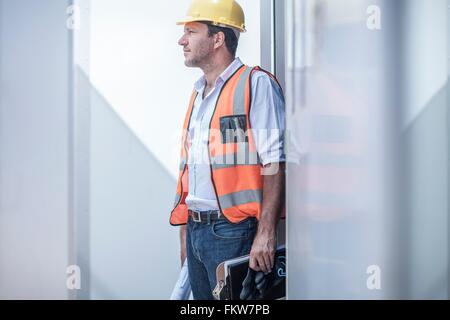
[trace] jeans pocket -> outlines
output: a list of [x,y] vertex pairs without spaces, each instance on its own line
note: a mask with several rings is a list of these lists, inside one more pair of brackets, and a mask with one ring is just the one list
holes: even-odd
[[236,224],[230,222],[226,220],[218,220],[213,223],[211,227],[211,231],[214,236],[221,239],[243,239],[248,238],[249,234],[250,225],[250,221],[251,220],[247,219],[242,222]]

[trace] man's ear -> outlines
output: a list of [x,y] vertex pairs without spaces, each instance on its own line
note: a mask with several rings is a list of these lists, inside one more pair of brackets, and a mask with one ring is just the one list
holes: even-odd
[[216,48],[218,48],[225,44],[225,34],[223,32],[219,32],[214,35],[215,39],[214,46]]

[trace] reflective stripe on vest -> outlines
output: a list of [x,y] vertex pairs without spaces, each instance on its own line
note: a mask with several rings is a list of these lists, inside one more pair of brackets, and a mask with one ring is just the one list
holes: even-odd
[[262,190],[244,190],[237,192],[233,193],[222,196],[219,197],[220,202],[223,209],[225,209],[239,205],[252,202],[262,202]]
[[234,93],[233,102],[233,111],[234,115],[243,115],[246,113],[245,110],[245,96],[246,92],[245,91],[246,81],[248,81],[250,74],[251,73],[253,69],[248,67],[247,66],[245,70],[239,79],[236,89]]

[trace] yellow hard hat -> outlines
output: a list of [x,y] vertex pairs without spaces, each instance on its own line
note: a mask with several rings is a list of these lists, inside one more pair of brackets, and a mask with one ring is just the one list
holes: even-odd
[[186,23],[198,21],[208,21],[215,25],[234,28],[242,32],[246,32],[245,25],[245,16],[242,7],[234,0],[193,0],[188,10],[187,17],[177,22],[178,26]]

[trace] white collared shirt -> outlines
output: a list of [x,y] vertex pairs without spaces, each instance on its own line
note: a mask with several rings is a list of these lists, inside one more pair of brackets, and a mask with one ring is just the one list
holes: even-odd
[[[189,188],[189,193],[186,199],[188,209],[202,211],[219,209],[214,189],[211,180],[211,175],[208,152],[209,126],[219,94],[225,82],[244,64],[237,57],[217,79],[214,87],[203,100],[203,94],[206,83],[204,75],[196,82],[194,87],[198,94],[194,104],[189,130],[189,134],[191,141],[188,158],[189,174],[188,178]],[[265,73],[257,70],[252,77],[252,94],[250,114],[250,121],[254,136],[257,151],[263,166],[269,163],[285,162],[284,143],[285,119],[285,105],[282,93],[274,81]],[[269,129],[269,135],[264,134]],[[258,130],[261,134],[257,134]]]

